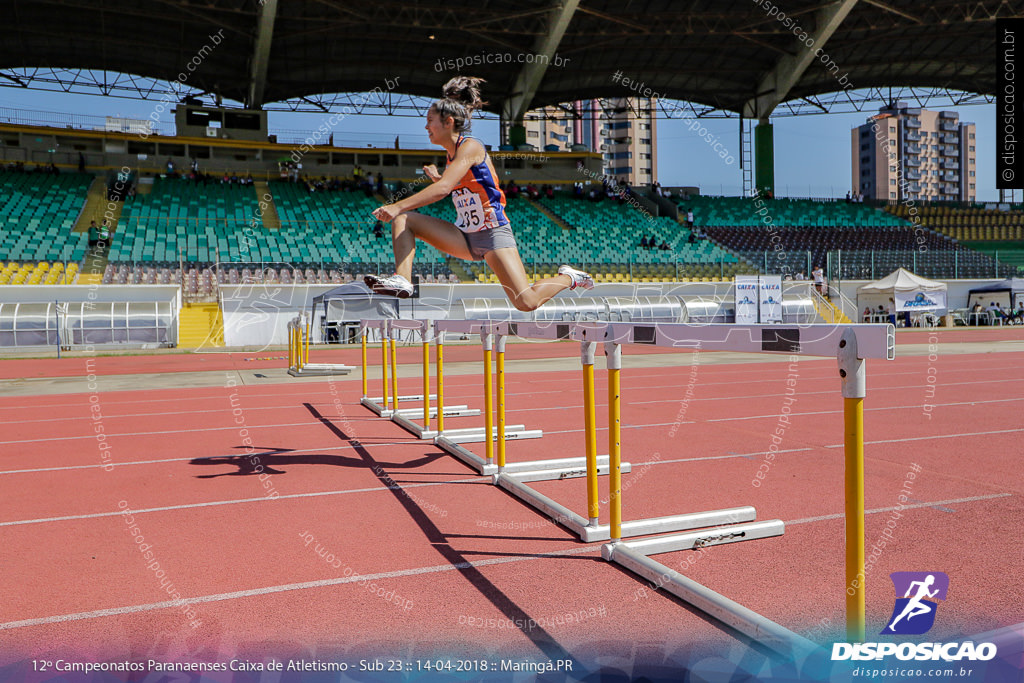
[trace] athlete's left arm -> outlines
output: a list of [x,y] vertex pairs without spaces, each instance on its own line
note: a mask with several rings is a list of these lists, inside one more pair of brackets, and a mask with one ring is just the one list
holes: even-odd
[[449,195],[472,166],[483,161],[486,157],[486,151],[479,141],[472,139],[467,139],[458,149],[454,160],[447,165],[441,178],[428,187],[413,195],[392,204],[380,207],[373,212],[374,216],[383,221],[389,222],[402,213],[431,204]]

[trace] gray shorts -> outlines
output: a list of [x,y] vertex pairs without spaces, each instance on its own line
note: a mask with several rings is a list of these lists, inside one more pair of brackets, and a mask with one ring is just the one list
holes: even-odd
[[512,247],[517,249],[517,244],[509,223],[494,228],[473,232],[463,233],[470,252],[474,260],[483,260],[487,253],[496,249]]

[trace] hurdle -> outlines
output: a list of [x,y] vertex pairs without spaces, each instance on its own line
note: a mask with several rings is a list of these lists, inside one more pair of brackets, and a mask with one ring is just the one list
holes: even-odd
[[844,401],[846,459],[845,472],[846,555],[847,637],[851,640],[863,640],[865,630],[863,484],[863,400],[866,395],[865,358],[893,359],[895,355],[894,327],[886,324],[864,325],[811,325],[793,328],[780,325],[712,325],[700,326],[675,323],[648,325],[637,323],[583,323],[572,326],[571,333],[575,339],[604,343],[609,377],[609,448],[612,467],[611,490],[611,542],[602,547],[602,557],[623,567],[775,651],[788,655],[812,650],[815,644],[651,558],[652,555],[782,535],[785,527],[780,520],[723,525],[692,532],[623,542],[622,490],[616,470],[621,458],[619,378],[622,345],[643,344],[675,349],[699,341],[702,349],[711,350],[837,357]]
[[[422,370],[423,392],[420,396],[423,402],[422,408],[397,409],[393,408],[390,413],[390,419],[420,439],[433,439],[443,431],[445,417],[480,416],[480,409],[472,409],[465,405],[457,405],[443,406],[443,343],[439,340],[435,343],[437,375],[437,394],[430,394],[430,367],[429,346],[434,335],[432,326],[428,320],[410,320],[392,319],[386,321],[387,333],[391,343],[391,353],[393,388],[392,396],[397,394],[397,375],[396,371],[398,347],[395,338],[403,329],[419,334],[422,350]],[[431,418],[437,418],[437,429],[431,429]],[[422,414],[423,425],[415,422],[413,418]],[[431,406],[431,400],[437,400],[437,406]]]
[[[398,396],[397,359],[397,341],[391,333],[391,319],[379,319],[369,320],[360,320],[362,388],[360,403],[379,416],[388,419],[397,411],[399,402],[428,401],[436,397],[428,394],[425,399],[423,394]],[[381,380],[381,396],[368,397],[368,374],[367,349],[368,335],[371,330],[380,332],[382,369]],[[390,400],[391,408],[387,407]],[[389,380],[391,387],[389,392]]]
[[[596,404],[594,390],[594,371],[596,343],[589,340],[580,340],[580,354],[583,373],[584,457],[517,463],[518,467],[511,467],[504,460],[503,443],[499,432],[497,469],[492,482],[575,534],[585,543],[611,540],[611,524],[602,524],[599,519],[598,477],[610,474],[613,490],[620,488],[620,476],[631,471],[631,463],[613,460],[611,454],[597,455]],[[751,521],[757,517],[753,506],[731,508],[635,520],[620,525],[622,535],[628,537],[695,529],[720,524]],[[561,323],[501,322],[485,324],[483,329],[497,336],[499,349],[505,337],[514,336],[524,339],[555,341],[573,339],[577,323]],[[584,517],[528,486],[529,481],[587,477],[588,516]],[[618,386],[609,383],[609,406],[617,406]],[[503,394],[499,386],[499,399]]]
[[306,319],[305,312],[288,322],[287,328],[288,338],[288,359],[289,363],[288,374],[294,377],[303,376],[333,376],[349,374],[353,368],[343,364],[309,363],[309,349],[311,332],[309,324]]
[[[442,424],[434,440],[435,444],[484,475],[496,475],[499,467],[495,462],[494,451],[497,442],[500,458],[504,458],[506,440],[519,440],[540,438],[543,434],[542,430],[526,429],[525,425],[506,425],[505,418],[504,367],[505,344],[504,336],[494,343],[494,328],[498,324],[480,320],[438,320],[433,323],[435,341],[439,348],[443,347],[445,333],[465,335],[479,335],[482,343],[484,366],[483,380],[484,398],[484,427],[444,429]],[[551,463],[549,478],[557,478],[562,474],[579,468],[579,463],[562,461]],[[497,421],[495,425],[494,384],[494,352],[497,346],[497,378],[498,382]],[[462,446],[463,443],[485,443],[485,454],[483,458]],[[522,462],[510,466],[516,470],[535,470],[540,463]],[[438,377],[439,387],[443,387],[443,372],[439,363]],[[443,408],[443,391],[439,391],[438,410]]]

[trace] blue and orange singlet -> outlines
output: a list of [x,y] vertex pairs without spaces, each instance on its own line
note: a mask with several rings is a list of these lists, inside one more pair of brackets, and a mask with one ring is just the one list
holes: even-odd
[[[453,190],[451,196],[458,215],[455,225],[464,232],[475,232],[508,224],[509,221],[505,214],[506,199],[495,178],[495,172],[489,156],[485,154],[485,160],[471,167]],[[468,138],[460,135],[456,145],[456,150]],[[448,156],[449,165],[454,159],[452,156]]]

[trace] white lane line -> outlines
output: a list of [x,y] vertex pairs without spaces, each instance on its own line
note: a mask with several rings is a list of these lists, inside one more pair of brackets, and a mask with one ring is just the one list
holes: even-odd
[[[929,404],[937,408],[942,407],[1024,401],[1024,397],[1016,398],[955,402],[938,404]],[[713,418],[702,420],[702,422],[721,422],[779,417],[779,412],[774,414],[745,416],[722,418]],[[885,411],[907,409],[921,409],[923,404],[904,405],[864,408],[864,412],[875,411]],[[842,414],[843,410],[828,410],[826,411],[804,412],[800,413],[792,412],[791,416]]]
[[[134,401],[108,401],[104,405],[137,405],[143,403],[175,403],[186,401],[220,400],[221,396],[215,394],[210,396],[165,398]],[[283,391],[268,395],[254,392],[245,394],[247,398],[258,399],[285,396],[305,396],[323,393],[331,395],[336,394],[328,389],[315,390],[316,385],[309,384],[294,392]],[[33,410],[83,406],[85,402],[77,402],[49,404],[34,406],[0,406],[0,410]],[[660,368],[661,372],[653,374],[630,373],[631,379],[663,378],[665,370],[685,370],[694,367],[694,363]],[[715,381],[710,386],[743,384],[747,385],[759,383],[778,383],[780,378],[750,379],[735,381]],[[474,381],[464,383],[448,379],[446,385],[453,389],[460,387],[476,387],[480,382]],[[830,372],[826,374],[808,376],[804,373],[803,380],[808,381],[830,380],[834,375]],[[533,384],[556,382],[564,385],[564,378],[539,378],[528,381]],[[1004,382],[1021,381],[1021,378],[948,384],[947,386],[962,384],[987,384],[993,382]],[[919,375],[921,370],[910,371],[886,372],[885,377],[893,377],[901,375]],[[561,391],[533,391],[531,392],[509,393],[508,396],[554,393],[565,393]],[[948,369],[949,372],[976,372],[978,366],[972,363],[970,367],[963,370]],[[678,386],[673,384],[632,387],[639,389],[656,389],[665,386]],[[916,384],[896,387],[877,387],[885,390],[923,386]],[[204,389],[214,389],[218,387],[195,387],[193,391],[200,391]],[[826,359],[800,360],[802,364]],[[731,374],[749,373],[749,370],[736,370]],[[574,370],[557,370],[552,372],[574,372]],[[716,371],[727,366],[715,365]],[[452,377],[465,377],[465,375],[453,375]],[[241,388],[253,388],[248,385]],[[324,383],[331,386],[330,382]]]
[[398,578],[503,564],[578,555],[599,552],[600,548],[596,546],[580,547],[576,546],[566,549],[513,557],[504,557],[423,567],[364,575],[359,575],[288,584],[187,598],[177,601],[166,601],[66,614],[1,623],[0,630],[6,630],[64,622],[113,616],[193,605],[267,595],[289,591],[313,589],[359,582]]
[[[942,505],[982,501],[1012,496],[1011,492],[986,495],[911,504],[900,507],[895,506],[865,510],[865,514],[875,514],[900,510],[924,508]],[[844,518],[846,513],[835,513],[833,514],[802,518],[783,522],[787,525],[816,522]]]
[[[600,549],[595,546],[575,547],[524,556],[495,558],[454,564],[438,565],[379,573],[288,584],[187,598],[177,601],[166,601],[51,616],[0,623],[0,630],[5,630],[159,610],[191,605],[253,597],[289,591],[313,589],[356,582],[407,577],[486,566],[595,553]],[[929,502],[898,507],[877,508],[865,511],[865,514],[876,514],[898,510],[995,499],[1013,495],[1007,493]],[[843,512],[829,515],[796,519],[783,522],[787,525],[825,521],[844,517]]]
[[[200,459],[220,459],[232,457],[240,458],[249,456],[241,453],[227,453],[219,455],[198,456],[141,461],[113,462],[113,467],[179,462]],[[319,453],[323,451],[353,450],[359,447],[352,445],[342,445],[319,448],[302,448],[293,452],[271,453],[258,452],[254,454],[265,458],[270,455],[285,457],[301,457]],[[102,463],[96,464],[50,467],[4,471],[0,471],[0,475],[11,474],[32,473],[100,468],[106,466]],[[409,445],[409,441],[395,442],[383,442],[361,441],[362,446],[392,446]],[[289,463],[275,463],[287,467]],[[231,464],[225,461],[225,465]]]
[[[381,486],[358,489],[300,493],[281,495],[273,499],[265,497],[204,502],[133,510],[132,514],[188,509],[278,500],[376,492],[452,484],[475,482],[491,481],[492,477],[488,476],[473,476],[462,479],[420,483],[410,483],[399,486]],[[1,522],[0,527],[24,525],[51,522],[99,518],[121,515],[123,511],[97,513]]]
[[[0,445],[8,445],[85,439],[90,440],[95,440],[95,435],[84,435],[80,436],[52,437],[25,440],[1,441]],[[180,435],[182,431],[181,429],[170,430],[120,433],[106,433],[107,439],[123,437],[129,437],[173,434]],[[318,425],[320,421],[311,417],[310,421],[297,423],[289,423],[268,425],[256,424],[243,425],[251,430],[301,426],[310,427]],[[222,427],[198,428],[189,428],[188,432],[238,431],[239,425],[231,425]],[[412,443],[417,443],[420,441],[415,439]]]
[[[118,414],[104,414],[103,418],[130,418],[176,416],[195,414],[208,414],[211,410],[194,410],[152,413]],[[780,394],[773,392],[764,394],[736,396],[711,397],[694,395],[690,397],[690,402],[703,401],[744,400],[763,398],[776,398]],[[270,406],[243,407],[246,411],[302,409],[299,404],[290,403]],[[628,387],[623,390],[645,391],[679,387],[677,383],[639,387]],[[528,392],[508,392],[507,397],[530,396],[541,394],[563,394],[565,391],[532,391]],[[650,405],[677,402],[683,400],[678,398],[640,401],[630,400],[629,404]],[[54,422],[65,422],[78,418],[72,417],[66,418],[47,418],[31,420],[19,420],[19,424]],[[983,401],[968,401],[936,405],[971,405],[977,403],[988,403],[1023,400],[1018,398]],[[904,387],[876,387],[874,391],[925,387],[917,384]],[[965,384],[990,384],[989,380],[974,382],[941,384],[936,386],[959,386]],[[829,394],[835,393],[831,390],[815,392],[802,392],[797,396],[805,396]],[[551,406],[543,410],[570,410],[578,408],[578,406]],[[756,415],[742,418],[727,418],[704,420],[710,422],[732,419],[755,419]],[[529,412],[530,408],[511,408],[506,412]],[[360,413],[347,417],[361,420],[367,417]],[[750,382],[736,382],[744,384],[779,380],[754,380]],[[333,402],[316,402],[312,405],[326,405],[333,406]],[[921,406],[920,405],[897,406],[893,408],[912,408]],[[0,444],[27,443],[24,441],[13,441]],[[891,408],[879,408],[867,408],[867,410],[887,410]],[[834,411],[824,411],[820,413],[801,413],[804,414],[826,414]],[[80,437],[63,437],[66,438],[94,438],[92,435]],[[85,402],[67,407],[86,406]],[[87,419],[87,409],[80,419]],[[1020,380],[992,380],[1011,382]],[[714,383],[718,386],[726,383]],[[598,402],[598,406],[607,405]],[[231,412],[226,407],[224,412]],[[151,432],[155,434],[167,432]],[[132,436],[147,433],[143,432]]]
[[[1024,429],[1010,429],[968,433],[962,433],[865,441],[865,445],[915,441],[1013,433],[1024,431]],[[778,417],[774,415],[769,415],[722,419],[711,419],[699,421],[679,421],[660,423],[628,424],[621,425],[625,429],[639,429],[651,427],[700,424],[704,422],[716,422],[732,420]],[[0,471],[0,475],[6,474],[83,469],[100,467],[100,464],[4,471]],[[192,460],[196,457],[228,457],[232,454],[217,456],[196,456],[191,458],[115,463],[115,466]],[[369,446],[388,446],[426,444],[423,441],[412,439],[408,441],[380,443],[361,442]],[[582,433],[582,428],[562,430],[545,430],[545,434],[561,434]],[[38,441],[63,440],[91,437],[58,437],[54,439],[44,439],[1,443],[34,443]],[[170,432],[143,432],[135,434],[120,434],[107,436],[132,436],[152,434],[178,433],[178,431]],[[280,425],[258,426],[270,428],[282,426],[315,426],[315,423],[298,423],[298,425]],[[997,402],[1001,400],[942,404],[954,405]],[[820,448],[842,448],[845,444],[823,444]],[[868,410],[889,410],[914,406],[895,406],[886,408],[873,408]],[[343,446],[318,449],[304,447],[304,451],[347,448]],[[191,431],[216,431],[234,428],[226,427],[197,430]],[[819,413],[800,413],[796,415],[826,414],[840,411],[823,411]],[[659,461],[654,462],[683,462],[690,459]],[[763,451],[746,455],[764,455]],[[733,457],[731,456],[714,456],[714,458]],[[608,431],[605,427],[597,431]],[[1011,401],[1020,399],[1005,399]]]
[[[1006,430],[996,430],[968,433],[963,433],[940,435],[930,435],[918,437],[895,438],[872,441],[864,441],[865,445],[872,445],[902,442],[908,442],[938,439],[946,439],[964,437],[988,435],[1005,434],[1024,432],[1024,429],[1008,429]],[[825,448],[843,448],[845,444],[829,444],[822,447]]]

